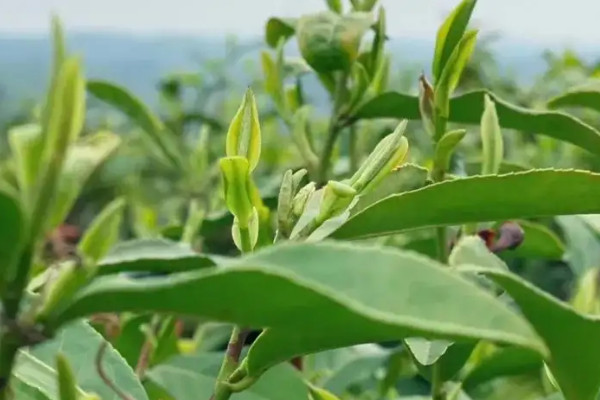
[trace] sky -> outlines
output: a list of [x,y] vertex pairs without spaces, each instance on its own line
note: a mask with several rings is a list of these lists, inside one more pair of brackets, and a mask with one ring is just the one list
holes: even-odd
[[[49,17],[54,11],[62,18],[68,31],[114,31],[138,34],[192,34],[213,35],[234,34],[239,36],[262,35],[264,21],[270,16],[295,16],[320,10],[324,8],[324,0],[79,0],[0,0],[0,33],[21,34],[46,34]],[[485,32],[496,32],[506,36],[517,38],[523,37],[530,41],[558,45],[600,46],[600,0],[479,0],[474,15],[474,23]],[[388,29],[391,37],[402,37],[433,38],[443,16],[457,4],[459,0],[382,0],[388,13]]]

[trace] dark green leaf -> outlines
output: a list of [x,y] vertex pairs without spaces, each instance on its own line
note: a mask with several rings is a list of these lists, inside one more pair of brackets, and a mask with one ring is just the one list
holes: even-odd
[[[144,311],[171,312],[233,322],[250,327],[270,327],[254,343],[249,352],[248,370],[253,376],[261,373],[268,367],[297,355],[368,342],[395,340],[403,337],[424,336],[435,338],[486,339],[533,348],[543,353],[544,349],[526,322],[500,302],[471,283],[443,268],[432,260],[394,250],[334,243],[290,244],[278,246],[249,255],[226,267],[145,279],[133,279],[123,276],[114,276],[98,279],[80,292],[53,322],[60,323],[80,316],[104,312]],[[395,290],[381,290],[388,286]]]
[[216,265],[209,257],[194,252],[188,244],[180,243],[162,239],[140,239],[121,243],[115,246],[112,250],[105,258],[100,261],[100,265],[99,274],[114,274],[128,271],[135,272],[133,271],[160,273],[170,273],[195,270]]
[[532,171],[496,176],[479,176],[453,180],[427,186],[421,189],[387,197],[353,216],[331,236],[337,238],[353,238],[379,236],[421,227],[429,227],[542,216],[580,214],[592,214],[600,212],[600,203],[596,200],[600,194],[600,175],[583,171],[571,170],[532,170]]
[[575,88],[570,90],[565,93],[551,99],[548,103],[548,107],[554,109],[564,107],[581,107],[591,109],[600,112],[600,82],[593,82]]
[[288,39],[295,34],[297,22],[297,20],[292,18],[285,18],[271,17],[267,22],[265,29],[265,39],[268,45],[274,48],[277,46],[281,38]]
[[[529,133],[541,134],[576,145],[593,153],[600,154],[600,133],[593,127],[570,115],[562,112],[527,109],[513,105],[493,94],[484,90],[479,90],[460,95],[451,99],[449,121],[453,122],[479,125],[484,106],[484,97],[487,93],[495,103],[500,124],[502,128],[512,129]],[[394,92],[388,92],[376,97],[365,104],[356,112],[354,119],[389,118],[420,120],[420,116],[417,97]]]
[[12,270],[12,266],[17,262],[17,258],[19,254],[26,230],[25,223],[25,219],[20,205],[15,194],[3,186],[0,186],[0,281],[0,290],[4,290],[4,286],[7,278],[7,271]]

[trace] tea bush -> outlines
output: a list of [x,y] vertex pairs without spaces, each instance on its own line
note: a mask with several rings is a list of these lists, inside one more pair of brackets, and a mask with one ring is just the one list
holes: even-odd
[[[58,19],[53,21],[53,62],[48,94],[37,118],[9,130],[10,156],[4,161],[0,193],[0,299],[0,399],[18,399],[317,400],[340,399],[545,399],[594,400],[600,388],[598,267],[600,263],[600,175],[592,171],[600,154],[600,135],[588,110],[600,111],[600,86],[589,83],[543,99],[544,107],[525,108],[485,88],[466,91],[477,74],[477,65],[470,62],[479,33],[468,25],[477,0],[462,0],[438,29],[430,76],[420,76],[418,96],[391,90],[385,9],[368,0],[329,0],[325,11],[292,19],[272,17],[266,24],[266,48],[261,54],[262,79],[232,105],[229,99],[221,104],[229,122],[207,113],[200,103],[187,104],[181,91],[192,86],[202,97],[211,95],[193,74],[171,75],[160,86],[166,112],[159,115],[126,89],[110,82],[85,80],[80,59],[69,52]],[[118,159],[125,164],[140,152],[144,167],[121,172],[102,209],[86,222],[81,236],[70,224],[83,191]],[[105,104],[127,118],[128,128],[110,124],[97,131],[86,120],[86,101]],[[331,98],[328,120],[310,104],[303,77],[314,75]],[[538,277],[552,273],[568,262],[573,289],[557,289]],[[287,43],[295,40],[302,57],[286,57]],[[559,160],[563,169],[547,168],[548,160]]]

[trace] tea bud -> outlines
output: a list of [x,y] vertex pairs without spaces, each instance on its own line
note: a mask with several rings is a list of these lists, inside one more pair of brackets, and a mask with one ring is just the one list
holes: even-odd
[[486,94],[484,109],[481,120],[481,132],[483,159],[482,168],[482,174],[498,174],[503,157],[503,140],[500,126],[496,110],[495,103]]
[[284,175],[280,188],[278,199],[277,215],[278,229],[283,233],[288,230],[288,222],[292,209],[292,202],[294,194],[293,175],[292,170],[287,170]]
[[223,178],[224,194],[226,204],[229,210],[238,220],[241,227],[247,228],[254,207],[252,199],[249,170],[249,164],[247,158],[239,157],[229,157],[221,158],[219,162]]
[[408,121],[402,121],[398,126],[394,132],[388,135],[381,140],[363,164],[350,179],[350,185],[359,193],[365,193],[374,187],[389,173],[404,160],[408,151],[408,141],[403,136]]
[[232,120],[227,133],[226,142],[226,155],[229,157],[239,156],[248,159],[249,171],[253,171],[258,163],[260,157],[261,147],[261,133],[256,102],[253,92],[248,89],[238,110]]
[[340,215],[351,203],[354,198],[357,194],[357,190],[347,184],[336,181],[329,181],[325,187],[320,207],[319,213],[316,220],[319,224],[328,219]]
[[67,358],[60,352],[56,357],[56,367],[60,398],[62,400],[78,400],[78,391],[77,384],[73,370]]
[[297,220],[303,213],[310,198],[315,191],[317,185],[313,182],[310,182],[298,191],[293,200],[292,205],[292,213],[295,220]]

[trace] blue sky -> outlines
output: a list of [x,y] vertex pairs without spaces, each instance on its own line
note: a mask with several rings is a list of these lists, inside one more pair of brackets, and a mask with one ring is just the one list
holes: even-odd
[[[322,9],[325,0],[82,0],[0,0],[0,32],[18,34],[43,34],[47,32],[49,15],[54,11],[61,16],[69,30],[119,31],[140,34],[200,34],[219,35],[231,33],[241,36],[261,34],[263,22],[271,15],[293,16]],[[557,45],[600,45],[600,0],[479,0],[474,17],[475,24],[487,32],[497,32],[514,37],[523,37],[529,40]],[[390,35],[394,37],[432,37],[445,13],[457,4],[459,0],[382,0],[388,11]]]

